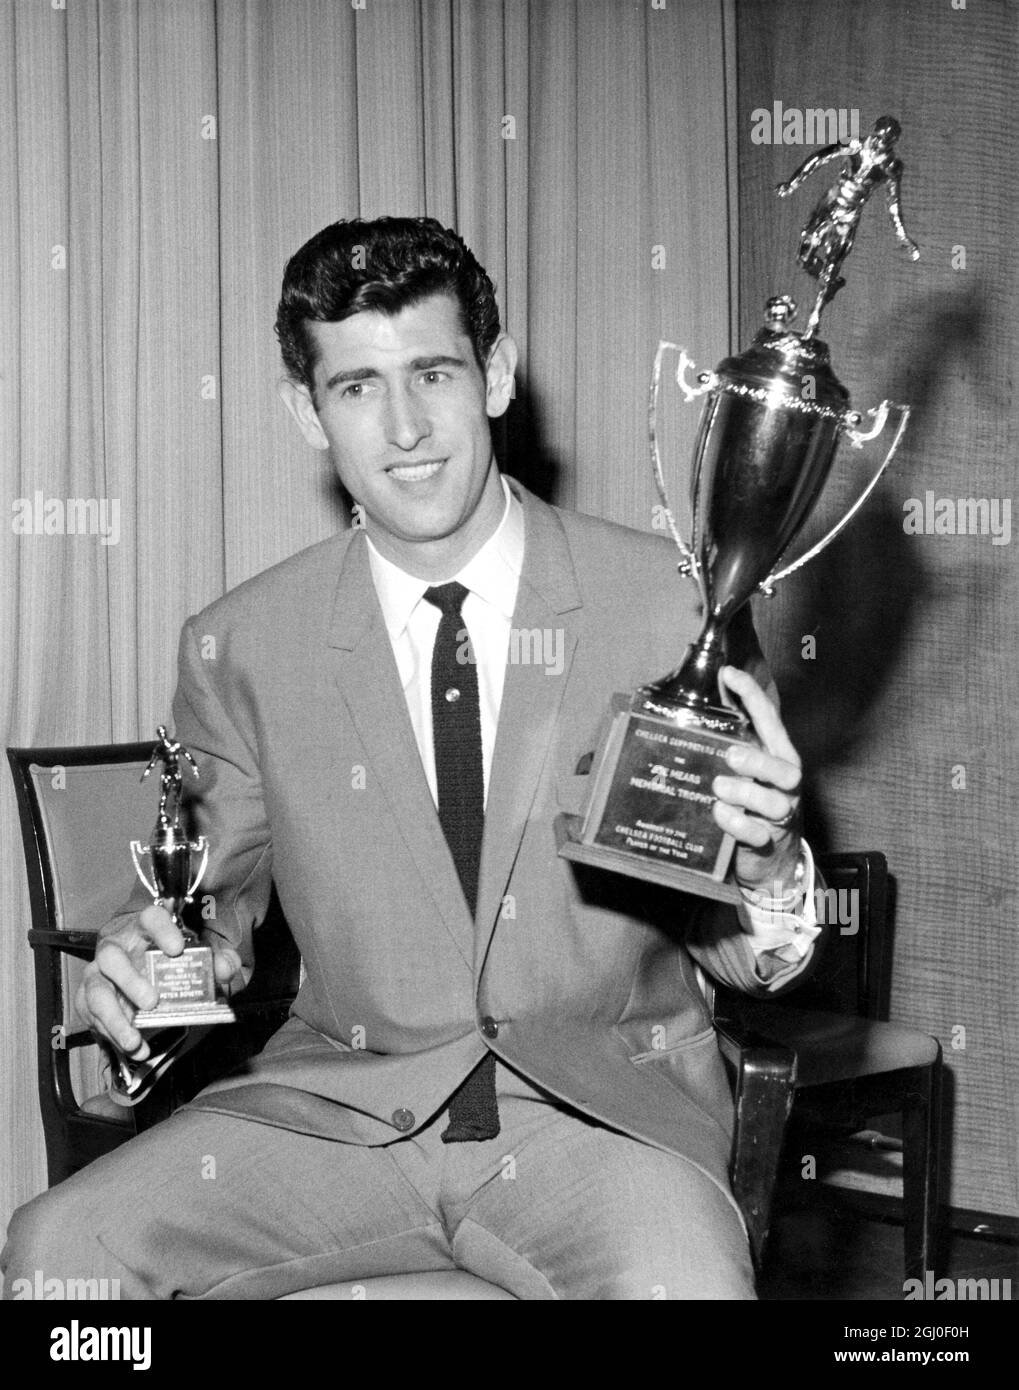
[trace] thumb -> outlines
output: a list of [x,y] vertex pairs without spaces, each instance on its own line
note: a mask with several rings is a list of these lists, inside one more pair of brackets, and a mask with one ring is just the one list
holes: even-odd
[[244,987],[243,969],[240,955],[233,947],[224,947],[213,950],[213,966],[215,978],[218,984],[224,987],[232,986],[231,992],[236,992]]

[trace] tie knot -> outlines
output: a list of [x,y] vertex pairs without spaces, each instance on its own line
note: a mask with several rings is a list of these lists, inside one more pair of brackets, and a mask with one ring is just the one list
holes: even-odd
[[441,610],[443,614],[460,615],[462,603],[470,591],[458,582],[452,581],[442,585],[431,587],[425,591],[423,597],[429,602]]

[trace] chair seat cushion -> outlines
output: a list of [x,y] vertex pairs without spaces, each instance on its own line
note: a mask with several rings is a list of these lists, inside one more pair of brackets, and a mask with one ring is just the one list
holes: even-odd
[[402,1301],[485,1300],[516,1300],[513,1294],[466,1271],[458,1270],[444,1270],[370,1277],[361,1280],[329,1284],[298,1291],[284,1296],[279,1301],[302,1300],[352,1300],[356,1299]]
[[798,1061],[796,1085],[802,1087],[930,1065],[936,1060],[939,1045],[934,1038],[918,1029],[892,1022],[874,1021],[853,1016],[803,1010],[755,1002],[746,1015],[748,1021],[759,1033],[796,1050]]

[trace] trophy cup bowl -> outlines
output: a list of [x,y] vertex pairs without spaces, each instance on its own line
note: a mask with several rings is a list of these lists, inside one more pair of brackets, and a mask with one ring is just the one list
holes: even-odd
[[[224,1000],[217,998],[212,948],[199,944],[196,934],[183,922],[182,911],[190,903],[208,864],[209,846],[204,836],[192,842],[180,825],[180,756],[198,773],[188,752],[168,739],[163,725],[157,730],[160,738],[142,778],[147,776],[159,758],[164,764],[158,820],[147,845],[132,840],[131,851],[136,872],[156,903],[163,906],[186,939],[183,953],[173,958],[155,947],[146,952],[146,969],[149,980],[160,995],[154,1008],[136,1011],[133,1024],[139,1029],[235,1022],[234,1012]],[[151,876],[146,875],[142,861],[149,856]],[[173,816],[168,813],[168,802],[173,800]],[[201,856],[196,870],[192,867],[196,856]]]
[[848,415],[849,395],[831,370],[827,346],[777,327],[794,306],[785,299],[769,302],[769,321],[748,352],[725,361],[695,389],[685,388],[690,398],[709,390],[695,446],[692,492],[696,572],[706,613],[703,631],[678,670],[647,687],[653,704],[670,703],[713,712],[719,730],[745,726],[743,716],[720,701],[718,672],[726,657],[725,633],[734,616],[766,579],[810,515],[832,467],[842,429],[857,419]]
[[[677,379],[688,401],[707,393],[695,446],[692,485],[693,539],[689,547],[673,532],[684,559],[679,569],[698,584],[704,609],[703,629],[677,669],[631,694],[614,696],[612,722],[595,758],[591,790],[583,817],[558,816],[556,831],[561,856],[725,901],[738,901],[738,889],[727,877],[735,842],[713,820],[713,777],[730,772],[725,755],[731,743],[757,741],[745,715],[732,705],[720,683],[731,621],[758,589],[769,595],[776,583],[815,556],[844,528],[873,490],[899,444],[909,412],[886,401],[870,413],[876,421],[869,433],[860,431],[862,417],[850,409],[848,393],[833,372],[825,343],[789,328],[796,306],[784,295],[768,302],[766,323],[749,348],[688,384],[683,373],[693,364],[681,348]],[[832,467],[843,435],[855,448],[882,433],[891,415],[897,418],[885,459],[857,501],[828,534],[802,557],[780,571],[775,569],[811,514]],[[655,417],[663,353],[675,344],[660,344],[652,378],[650,417],[652,460],[660,482]]]

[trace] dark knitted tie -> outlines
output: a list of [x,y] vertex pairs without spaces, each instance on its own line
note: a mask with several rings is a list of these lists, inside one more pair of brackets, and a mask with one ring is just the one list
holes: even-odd
[[[433,652],[431,679],[431,701],[439,817],[471,915],[475,913],[484,818],[484,788],[478,676],[461,615],[461,606],[469,591],[456,581],[428,589],[423,596],[442,612]],[[495,1087],[495,1056],[490,1050],[451,1097],[448,1109],[450,1123],[440,1136],[445,1143],[491,1139],[500,1133]]]

